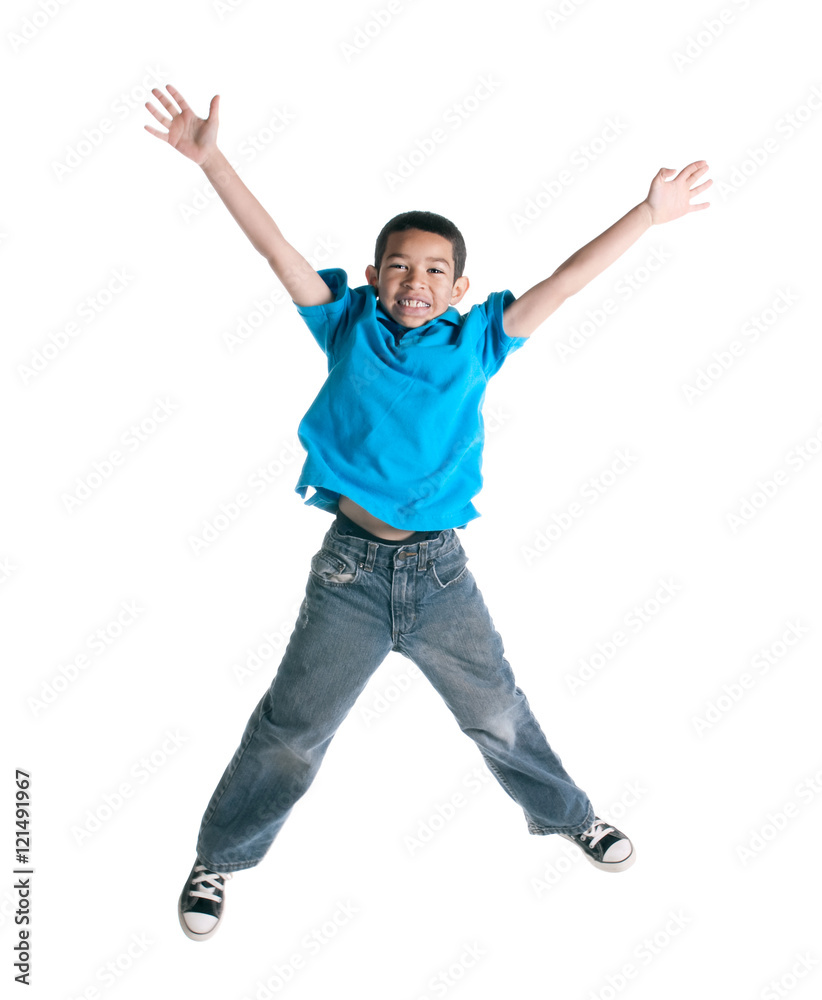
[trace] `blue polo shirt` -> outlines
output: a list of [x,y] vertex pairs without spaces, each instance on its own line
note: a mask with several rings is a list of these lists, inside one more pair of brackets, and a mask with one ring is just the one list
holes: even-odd
[[[509,354],[522,346],[527,338],[509,337],[503,330],[503,309],[515,299],[510,291],[497,292],[463,316],[454,306],[419,328],[409,329],[397,323],[383,309],[372,286],[349,287],[346,271],[336,268],[318,271],[335,298],[328,304],[296,308],[328,359],[328,377],[298,427],[298,437],[307,454],[295,491],[309,504],[336,513],[340,494],[348,496],[372,515],[399,529],[420,531],[462,527],[480,515],[471,501],[482,488],[481,466],[484,437],[482,407],[488,380],[498,371]],[[309,486],[317,491],[305,500]]]

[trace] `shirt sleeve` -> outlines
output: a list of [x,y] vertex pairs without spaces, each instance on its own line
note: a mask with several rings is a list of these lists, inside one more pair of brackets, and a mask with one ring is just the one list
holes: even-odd
[[491,294],[479,308],[484,311],[486,320],[485,335],[479,346],[482,367],[488,379],[497,373],[508,356],[526,343],[528,338],[522,337],[511,337],[504,331],[503,316],[504,309],[515,300],[515,296],[508,290]]
[[351,309],[351,295],[346,272],[338,268],[318,270],[320,276],[329,288],[334,297],[331,302],[312,306],[302,306],[295,304],[298,313],[303,319],[317,343],[330,359],[334,357],[339,332],[347,326]]

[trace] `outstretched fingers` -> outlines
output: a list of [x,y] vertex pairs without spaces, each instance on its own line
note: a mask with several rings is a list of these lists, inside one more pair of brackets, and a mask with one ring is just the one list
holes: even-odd
[[178,90],[168,83],[165,87],[175,100],[182,111],[190,110],[187,103]]
[[163,126],[168,127],[171,123],[171,119],[166,117],[149,102],[148,101],[144,103],[147,109]]
[[[691,171],[687,178],[689,189],[689,201],[700,194],[705,191],[713,184],[713,180],[710,179],[695,187],[690,187],[691,184],[698,180],[706,173],[709,168],[707,162],[703,160],[690,165]],[[706,209],[711,205],[708,202],[689,205],[689,210],[694,211]]]
[[[152,93],[168,112],[172,119],[181,113],[164,92],[158,88],[153,88]],[[155,117],[159,117],[158,116],[155,112]],[[154,114],[153,108],[149,108],[151,109]],[[171,91],[172,88],[167,88]]]
[[[704,190],[711,186],[711,185],[714,182],[710,180],[689,192],[689,198],[692,198],[700,194]],[[703,203],[689,204],[689,211],[701,210],[710,207],[710,202],[701,202]]]
[[679,175],[685,177],[689,183],[699,179],[709,168],[706,161],[696,161],[683,168]]
[[[674,180],[682,182],[688,189],[688,197],[689,201],[710,187],[714,181],[709,179],[696,187],[690,186],[697,181],[708,171],[709,167],[706,160],[700,160],[692,163],[683,168]],[[708,208],[710,203],[706,202],[698,204],[690,204],[687,210],[692,211]]]
[[[151,92],[169,113],[170,117],[165,116],[150,102],[145,102],[145,107],[165,129],[170,130],[174,118],[178,117],[188,106],[180,94],[172,86],[167,85],[168,91],[174,96],[180,110],[171,101],[159,88],[153,88]],[[168,133],[163,133],[145,124],[144,128],[153,135],[168,141]]]

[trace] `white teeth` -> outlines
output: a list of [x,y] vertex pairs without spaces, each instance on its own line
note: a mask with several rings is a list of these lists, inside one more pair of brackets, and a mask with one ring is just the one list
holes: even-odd
[[429,304],[420,300],[402,299],[404,300],[400,300],[400,304],[407,306],[420,307],[427,307]]

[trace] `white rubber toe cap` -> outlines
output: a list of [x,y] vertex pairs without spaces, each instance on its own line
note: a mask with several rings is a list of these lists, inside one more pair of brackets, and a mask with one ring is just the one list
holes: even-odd
[[212,915],[193,912],[182,913],[178,912],[182,928],[187,937],[193,940],[207,940],[217,931],[218,919]]
[[194,912],[183,913],[183,918],[188,928],[193,932],[197,934],[206,934],[213,930],[217,923],[217,918],[211,915]]
[[607,863],[618,863],[626,860],[632,854],[633,848],[629,839],[622,839],[613,844],[603,855],[603,861]]

